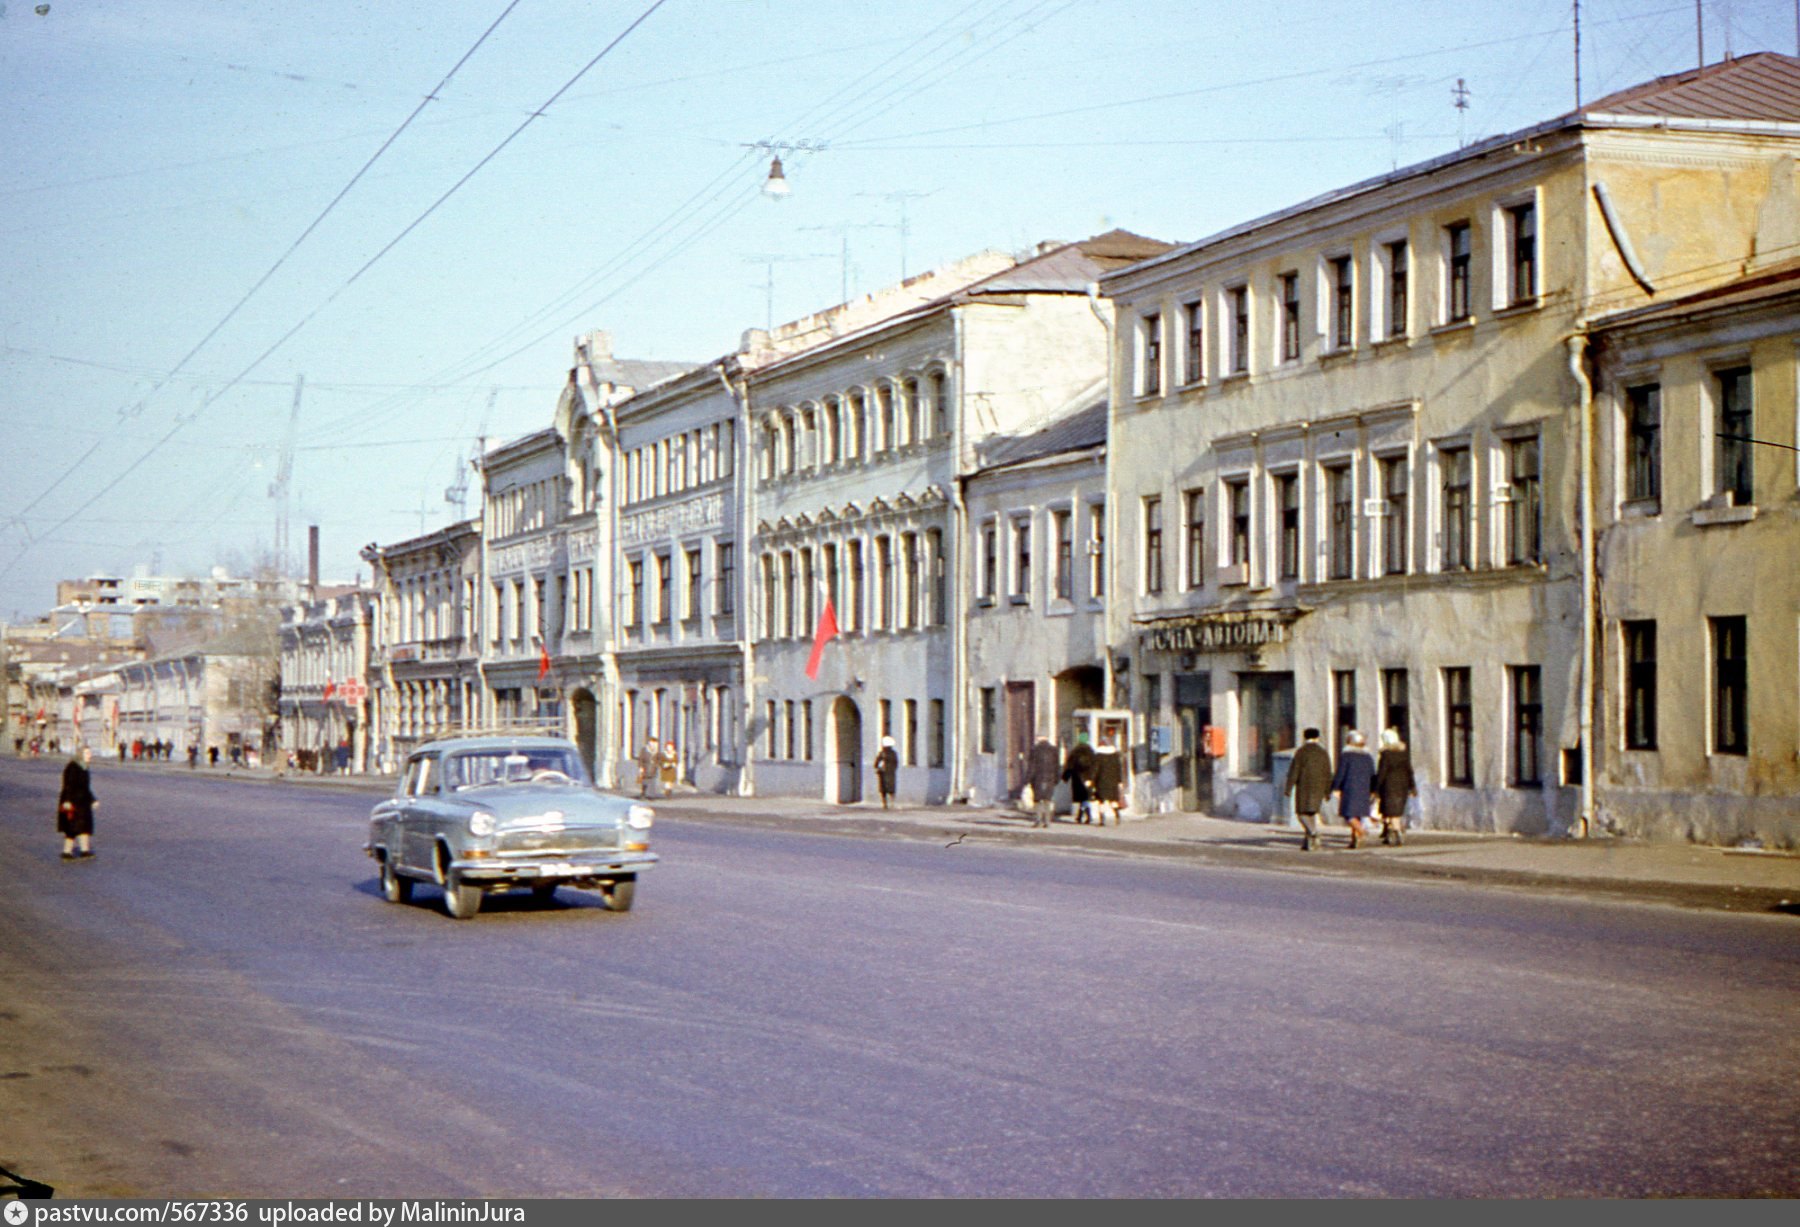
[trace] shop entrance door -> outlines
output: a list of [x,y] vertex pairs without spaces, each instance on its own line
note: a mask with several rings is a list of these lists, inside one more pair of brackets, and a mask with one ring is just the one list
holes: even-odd
[[1176,713],[1179,731],[1179,743],[1176,767],[1183,812],[1209,813],[1213,804],[1213,759],[1209,753],[1205,731],[1213,723],[1210,672],[1175,674]]
[[1006,686],[1006,788],[1009,799],[1019,797],[1025,782],[1029,757],[1035,734],[1035,688],[1033,682],[1009,682]]

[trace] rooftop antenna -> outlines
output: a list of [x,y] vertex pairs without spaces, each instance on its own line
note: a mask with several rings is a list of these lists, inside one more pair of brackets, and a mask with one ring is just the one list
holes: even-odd
[[802,231],[821,231],[834,232],[839,235],[841,244],[840,265],[841,275],[840,302],[849,302],[849,284],[850,252],[848,240],[849,232],[854,229],[895,228],[889,223],[839,223],[834,225],[828,225],[801,227]]
[[1573,69],[1575,109],[1580,110],[1582,103],[1580,41],[1581,26],[1580,21],[1581,17],[1580,0],[1573,0]]
[[1453,105],[1458,111],[1458,147],[1460,148],[1465,144],[1464,125],[1467,110],[1469,106],[1469,92],[1464,79],[1459,77],[1453,90]]
[[920,199],[934,194],[934,192],[898,191],[886,193],[859,193],[859,195],[876,197],[899,205],[900,215],[898,226],[900,241],[900,259],[901,269],[900,280],[904,282],[908,275],[908,253],[907,248],[910,231],[908,216],[908,201],[915,199]]
[[445,502],[456,506],[459,521],[466,516],[466,502],[469,485],[469,474],[485,452],[485,440],[487,426],[492,417],[499,387],[495,386],[490,389],[482,420],[468,459],[458,465],[456,481],[444,491]]
[[1703,16],[1702,0],[1695,0],[1695,13],[1697,48],[1697,66],[1703,68],[1705,64]]
[[286,577],[290,572],[289,543],[289,515],[291,499],[291,483],[297,423],[303,394],[304,375],[296,375],[291,412],[280,454],[276,478],[268,488],[269,496],[276,501],[276,517],[274,551],[276,566],[280,575]]
[[773,270],[777,263],[791,263],[831,257],[821,254],[781,255],[762,254],[754,254],[743,257],[746,263],[766,265],[765,289],[766,328],[773,332],[773,295],[774,289]]

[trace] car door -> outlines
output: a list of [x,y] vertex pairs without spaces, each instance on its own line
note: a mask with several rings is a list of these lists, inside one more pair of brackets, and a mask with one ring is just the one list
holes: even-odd
[[403,863],[416,870],[428,871],[433,867],[434,846],[430,803],[437,793],[439,763],[436,754],[420,753],[409,761],[406,780],[406,795],[402,798],[401,841]]

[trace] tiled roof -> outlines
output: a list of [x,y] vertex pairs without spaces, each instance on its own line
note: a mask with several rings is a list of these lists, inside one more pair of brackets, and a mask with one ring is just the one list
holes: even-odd
[[1581,115],[1622,115],[1758,121],[1800,122],[1800,59],[1772,52],[1761,52],[1659,78],[1594,100],[1581,108]]

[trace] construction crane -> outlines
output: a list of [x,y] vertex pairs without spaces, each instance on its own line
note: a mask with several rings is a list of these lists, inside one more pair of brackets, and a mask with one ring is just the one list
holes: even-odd
[[274,547],[275,562],[280,575],[285,578],[291,574],[289,552],[289,520],[292,472],[298,420],[303,393],[304,375],[299,373],[296,379],[290,416],[279,459],[276,478],[268,487],[268,495],[276,502],[276,517]]

